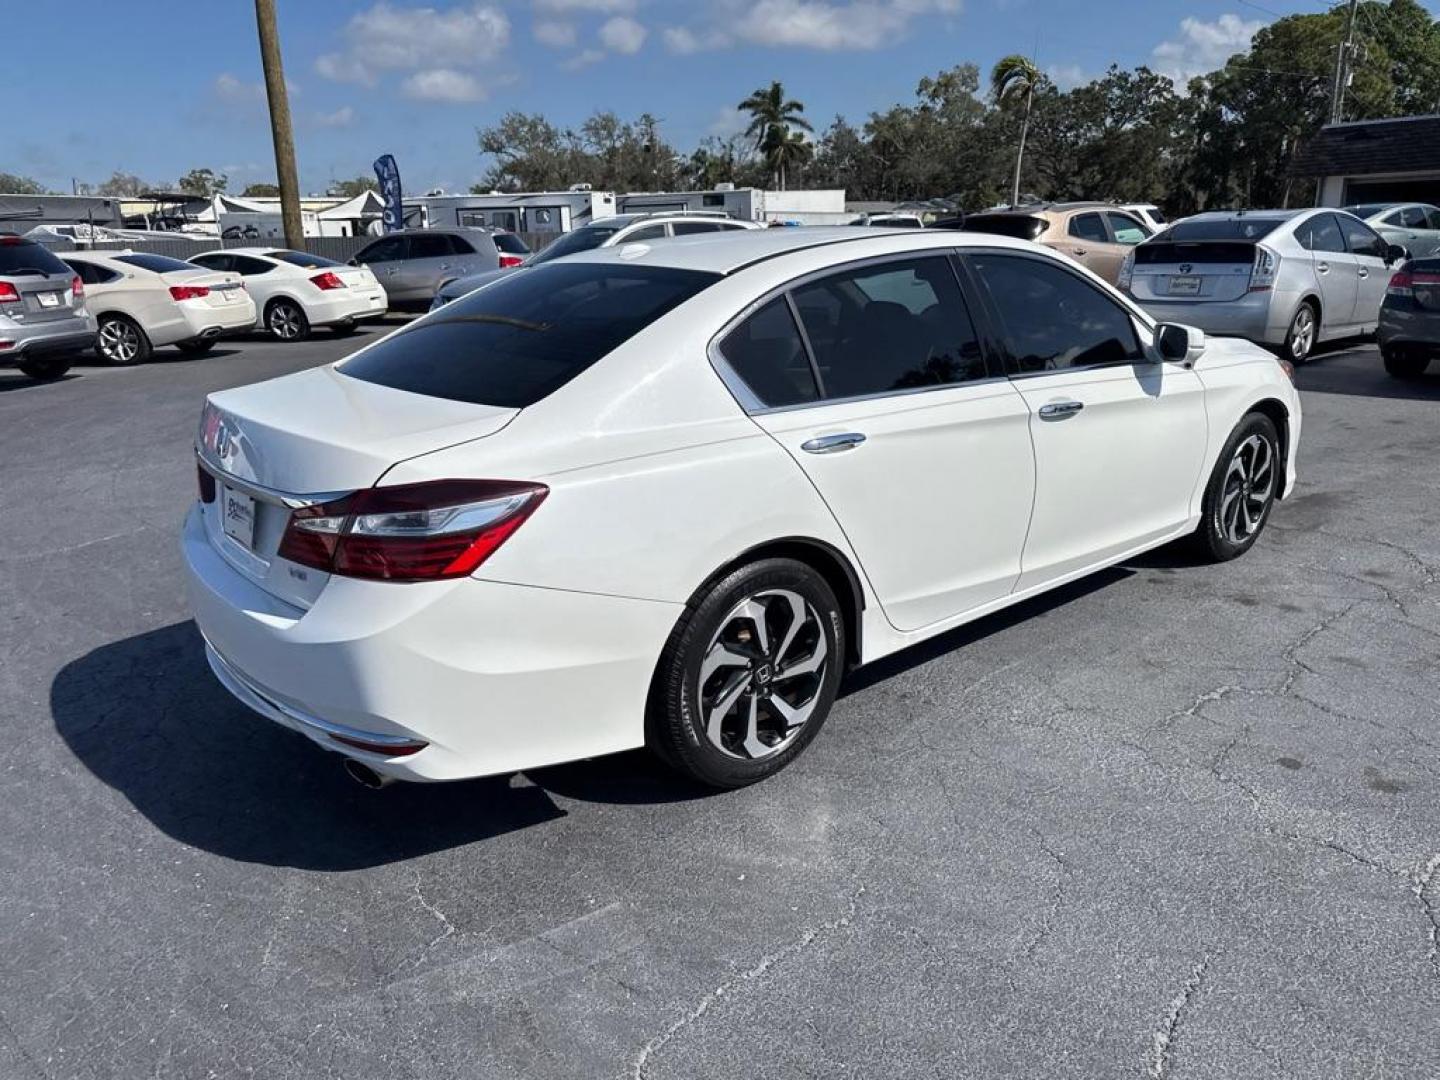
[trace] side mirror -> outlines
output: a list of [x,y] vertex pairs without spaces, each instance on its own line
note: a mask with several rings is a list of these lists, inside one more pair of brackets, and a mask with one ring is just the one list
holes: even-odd
[[1385,262],[1387,266],[1393,265],[1394,263],[1404,261],[1408,258],[1408,253],[1405,248],[1399,245],[1389,244],[1386,250]]
[[1155,345],[1163,360],[1182,363],[1190,367],[1199,359],[1205,348],[1205,333],[1198,328],[1172,323],[1165,323],[1158,326],[1155,333]]
[[347,265],[354,267],[358,267],[360,265],[356,257],[353,257],[347,260]]

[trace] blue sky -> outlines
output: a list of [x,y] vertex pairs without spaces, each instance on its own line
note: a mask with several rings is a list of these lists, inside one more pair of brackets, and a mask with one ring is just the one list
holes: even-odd
[[[1031,52],[1062,86],[1092,77],[1110,64],[1146,64],[1179,76],[1216,66],[1275,15],[1324,10],[1323,0],[749,0],[427,0],[278,0],[302,186],[321,191],[329,179],[365,174],[378,153],[395,153],[407,189],[464,190],[484,171],[474,132],[512,109],[541,112],[558,124],[575,124],[599,107],[630,117],[647,110],[660,117],[664,134],[683,151],[707,134],[734,131],[733,105],[756,87],[780,78],[820,128],[837,112],[855,120],[898,101],[910,101],[918,78],[963,60],[987,66],[1008,52]],[[35,89],[34,107],[9,108],[0,142],[0,170],[29,175],[66,191],[72,177],[97,181],[118,169],[166,184],[192,167],[207,166],[231,175],[231,190],[274,177],[251,0],[209,0],[182,13],[171,0],[67,0],[63,3],[20,3],[6,16],[9,29],[32,48],[8,50],[9,85]],[[46,43],[67,42],[63,69]]]

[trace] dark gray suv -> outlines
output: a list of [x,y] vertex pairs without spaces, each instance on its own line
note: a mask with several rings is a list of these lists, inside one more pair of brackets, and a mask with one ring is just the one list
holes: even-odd
[[409,229],[389,233],[363,248],[350,262],[355,265],[367,265],[385,289],[391,306],[427,308],[441,285],[454,279],[483,271],[498,269],[501,264],[500,251],[488,230],[473,228],[445,229]]
[[9,234],[0,234],[0,366],[18,366],[25,374],[37,379],[55,379],[68,372],[74,356],[95,344],[96,322],[85,310],[83,284],[73,271],[46,248],[28,239]]

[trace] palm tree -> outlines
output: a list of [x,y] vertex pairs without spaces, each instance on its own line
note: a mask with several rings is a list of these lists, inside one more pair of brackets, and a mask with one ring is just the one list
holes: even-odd
[[1032,60],[1021,55],[1009,55],[997,62],[991,73],[991,90],[996,103],[1002,105],[1024,98],[1024,111],[1015,167],[1011,205],[1018,205],[1024,152],[1035,90],[1043,77]]
[[[812,126],[803,116],[804,104],[798,101],[786,98],[783,86],[779,81],[773,81],[768,88],[759,89],[741,102],[738,108],[750,114],[751,122],[745,133],[754,143],[756,151],[762,155],[780,190],[784,190],[786,165],[803,159],[810,152],[801,132],[812,132]],[[795,143],[801,144],[805,149],[797,149]]]

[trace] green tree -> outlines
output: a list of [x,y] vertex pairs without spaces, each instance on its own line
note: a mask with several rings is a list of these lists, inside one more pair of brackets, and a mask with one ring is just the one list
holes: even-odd
[[179,191],[208,198],[225,191],[229,178],[223,174],[217,174],[209,168],[193,169],[182,176],[177,183]]
[[360,175],[352,179],[342,180],[332,180],[327,188],[327,195],[349,199],[357,197],[367,191],[376,191],[379,187],[377,179],[373,176]]
[[44,186],[30,177],[0,171],[0,194],[40,195],[48,193]]
[[279,197],[279,191],[278,184],[267,182],[256,182],[247,185],[241,193],[241,197]]
[[782,84],[773,80],[769,87],[757,90],[739,104],[738,108],[752,117],[745,134],[753,140],[755,149],[766,162],[779,189],[785,190],[786,168],[809,156],[808,149],[797,146],[813,128],[803,115],[805,105],[797,100],[787,98]]
[[150,189],[150,185],[134,174],[128,174],[117,170],[106,180],[98,184],[95,189],[96,193],[101,196],[126,198],[139,196]]
[[1023,101],[1023,115],[1018,140],[1010,204],[1018,204],[1026,140],[1036,91],[1043,77],[1034,63],[1029,58],[1013,53],[999,60],[992,70],[990,83],[993,98],[1000,107]]

